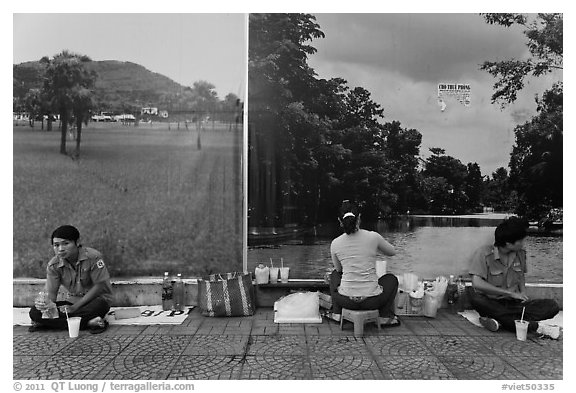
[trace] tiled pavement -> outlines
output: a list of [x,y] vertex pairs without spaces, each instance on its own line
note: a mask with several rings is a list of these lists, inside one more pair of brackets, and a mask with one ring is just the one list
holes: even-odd
[[205,318],[195,308],[181,326],[112,326],[104,334],[94,335],[82,330],[78,339],[69,339],[66,331],[28,332],[27,327],[16,326],[13,330],[13,378],[39,380],[62,379],[106,380],[257,379],[402,379],[524,380],[557,380],[563,378],[563,340],[555,341],[530,335],[527,342],[516,341],[514,333],[503,332],[493,333],[474,326],[461,317],[441,309],[436,319],[421,317],[402,317],[402,326],[377,330],[375,326],[366,325],[364,338],[354,338],[352,324],[346,322],[342,331],[336,322],[325,320],[320,324],[274,324],[272,309],[258,309],[254,316],[241,318]]

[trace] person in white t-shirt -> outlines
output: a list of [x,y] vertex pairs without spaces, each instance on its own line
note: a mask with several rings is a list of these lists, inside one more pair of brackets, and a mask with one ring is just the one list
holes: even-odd
[[388,242],[377,232],[360,229],[360,213],[358,207],[346,199],[342,204],[340,209],[339,222],[345,233],[333,240],[330,249],[334,270],[330,276],[330,290],[333,304],[331,318],[339,322],[342,308],[353,310],[379,310],[380,323],[386,326],[398,326],[401,322],[394,313],[394,302],[398,287],[398,279],[392,274],[386,274],[378,278],[376,271],[376,260],[378,255],[394,256],[396,252],[393,246]]

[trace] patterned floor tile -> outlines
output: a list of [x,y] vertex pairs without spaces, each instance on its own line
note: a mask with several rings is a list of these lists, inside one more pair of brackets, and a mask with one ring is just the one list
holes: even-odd
[[376,360],[384,374],[391,374],[391,379],[410,380],[434,380],[455,379],[454,375],[449,371],[447,367],[443,364],[434,356],[412,356],[386,357],[376,356]]
[[195,335],[199,327],[196,323],[191,325],[185,325],[172,326],[169,331],[166,332],[166,334],[173,335]]
[[332,356],[364,356],[369,357],[369,352],[363,338],[358,338],[351,336],[330,337],[322,336],[311,336],[307,338],[307,343],[309,354],[313,355]]
[[378,338],[369,337],[364,339],[368,348],[369,348],[372,353],[378,356],[430,356],[434,354],[422,343],[418,337],[412,336],[390,336],[386,337],[376,337]]
[[229,355],[229,356],[236,355],[243,356],[246,352],[247,344],[250,337],[237,335],[233,336],[221,336],[199,335],[195,335],[191,340],[185,349],[183,355],[191,356],[214,355],[220,356]]
[[303,355],[307,355],[306,344],[306,338],[302,336],[254,336],[250,339],[247,351],[247,355],[270,356],[282,356]]
[[377,363],[370,356],[331,356],[313,355],[309,357],[312,370],[312,377],[315,379],[329,379],[333,380],[337,379],[368,380],[391,379],[391,374],[384,375],[380,370]]
[[69,338],[67,332],[58,332],[61,334],[52,334],[36,333],[23,336],[13,336],[13,355],[51,355],[56,353],[65,347],[74,343],[77,339]]
[[411,331],[412,335],[439,335],[443,333],[439,330],[426,319],[423,317],[407,317],[403,320],[405,321],[405,326]]
[[263,379],[286,380],[311,379],[312,375],[309,362],[306,356],[287,356],[271,355],[259,356],[246,356],[240,375],[240,379]]
[[123,335],[115,336],[108,336],[90,335],[81,337],[74,341],[69,345],[62,349],[58,354],[61,356],[88,356],[92,357],[107,356],[114,356],[120,354],[136,337]]
[[518,370],[529,379],[538,380],[559,380],[563,379],[563,361],[562,357],[548,357],[544,355],[543,357],[524,357],[521,362],[519,361],[511,362],[512,366]]
[[477,338],[473,337],[451,336],[419,336],[422,341],[434,355],[438,356],[443,355],[448,355],[455,356],[460,355],[464,356],[481,355],[491,355],[492,351],[488,348]]
[[177,356],[183,353],[192,339],[192,336],[184,335],[156,335],[150,336],[144,335],[140,335],[130,342],[128,346],[124,349],[120,355],[125,356],[138,356],[142,357],[166,354]]
[[113,325],[115,326],[110,326],[104,334],[105,335],[138,335],[145,331],[149,327],[145,326],[120,325]]
[[541,339],[534,337],[525,341],[521,341],[517,340],[515,335],[509,335],[505,336],[497,334],[490,337],[484,337],[479,339],[482,343],[498,355],[511,357],[542,356],[545,354],[549,354],[550,356],[561,357],[563,352],[563,341],[558,341],[547,339]]
[[113,361],[97,373],[95,377],[89,379],[110,380],[165,380],[174,368],[179,356],[148,355],[150,356],[119,356],[113,359]]
[[66,379],[78,379],[87,380],[96,379],[97,373],[113,361],[114,357],[110,356],[92,357],[93,356],[77,357],[53,355],[39,362],[36,362],[32,367],[24,369],[20,367],[17,375],[15,367],[14,374],[15,379],[53,380]]
[[209,355],[207,356],[181,356],[174,364],[167,378],[167,379],[206,380],[230,380],[239,379],[242,365],[242,356],[227,356]]
[[47,362],[50,358],[50,356],[39,356],[26,355],[22,356],[13,356],[13,379],[30,379],[34,377],[32,370],[36,369],[38,365]]
[[470,380],[500,380],[504,379],[509,380],[524,379],[524,375],[498,357],[496,356],[439,356],[439,360],[446,366],[457,379]]

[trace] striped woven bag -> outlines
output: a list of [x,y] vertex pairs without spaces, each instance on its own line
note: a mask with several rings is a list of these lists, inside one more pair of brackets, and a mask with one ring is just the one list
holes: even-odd
[[202,314],[206,316],[217,317],[230,316],[249,316],[254,314],[255,308],[255,297],[251,273],[231,272],[232,273],[214,274],[198,280],[198,302]]

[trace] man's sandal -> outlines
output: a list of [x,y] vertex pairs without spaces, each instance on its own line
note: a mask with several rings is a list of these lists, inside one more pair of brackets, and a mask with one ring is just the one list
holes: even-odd
[[108,329],[109,323],[105,320],[103,320],[103,322],[98,324],[97,326],[90,326],[90,333],[93,334],[98,334],[102,333]]
[[[379,319],[381,328],[388,328],[397,327],[401,325],[401,322],[399,318],[395,315],[392,317],[388,318],[384,318],[380,317]],[[385,320],[385,322],[382,321]]]

